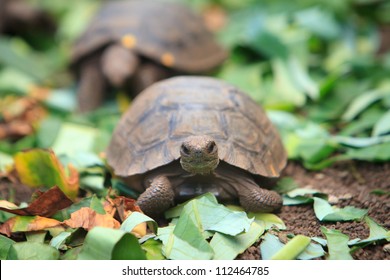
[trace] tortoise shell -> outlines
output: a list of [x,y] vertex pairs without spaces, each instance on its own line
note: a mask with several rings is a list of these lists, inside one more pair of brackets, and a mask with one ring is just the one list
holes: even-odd
[[107,151],[107,157],[108,163],[113,169],[114,174],[121,177],[127,177],[149,171],[177,160],[180,156],[180,146],[185,138],[192,135],[208,135],[213,137],[218,147],[220,160],[245,170],[255,175],[271,178],[277,178],[286,164],[287,157],[280,138],[276,130],[261,107],[246,94],[235,87],[217,79],[207,77],[183,76],[172,78],[158,82],[146,89],[137,96],[128,110],[122,117],[115,130]]
[[72,60],[75,64],[84,57],[106,46],[111,43],[120,42],[126,47],[147,58],[160,63],[164,66],[191,73],[198,73],[207,71],[217,66],[227,57],[227,53],[216,41],[213,34],[207,29],[201,17],[197,15],[187,7],[177,3],[164,2],[153,0],[128,0],[126,1],[111,1],[105,4],[97,14],[87,29],[74,45]]

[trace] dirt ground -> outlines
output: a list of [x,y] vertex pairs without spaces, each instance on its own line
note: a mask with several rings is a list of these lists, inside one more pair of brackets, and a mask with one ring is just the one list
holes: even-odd
[[[390,229],[390,199],[389,195],[379,195],[371,193],[374,190],[379,189],[390,192],[390,163],[383,163],[379,164],[363,162],[350,161],[348,162],[340,163],[319,172],[309,172],[300,165],[291,161],[287,167],[284,175],[292,177],[301,187],[312,188],[328,194],[330,202],[338,207],[353,206],[366,209],[369,209],[368,215],[386,229]],[[349,235],[350,239],[359,238],[363,239],[369,236],[369,230],[365,223],[357,221],[350,222],[324,223],[320,223],[316,217],[312,205],[301,205],[297,206],[284,206],[278,215],[286,224],[287,229],[279,234],[282,240],[288,233],[301,234],[312,237],[316,236],[324,238],[319,226],[323,225],[330,228],[339,230],[345,234]],[[390,260],[390,253],[384,250],[384,244],[374,244],[358,250],[352,254],[354,259],[371,260]],[[258,248],[259,244],[258,242],[238,257],[238,259],[261,259],[260,253]]]

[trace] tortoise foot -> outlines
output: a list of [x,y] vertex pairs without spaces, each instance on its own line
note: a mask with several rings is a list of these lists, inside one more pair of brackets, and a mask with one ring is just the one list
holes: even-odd
[[276,192],[260,188],[254,188],[249,190],[245,190],[244,193],[240,194],[239,199],[240,199],[240,203],[246,211],[251,212],[272,212],[277,210],[281,208],[283,203],[282,197]]
[[150,181],[150,185],[138,198],[137,202],[143,212],[147,215],[151,217],[158,217],[162,215],[169,207],[173,205],[174,199],[174,192],[172,188],[171,184],[168,178],[164,176],[158,176]]

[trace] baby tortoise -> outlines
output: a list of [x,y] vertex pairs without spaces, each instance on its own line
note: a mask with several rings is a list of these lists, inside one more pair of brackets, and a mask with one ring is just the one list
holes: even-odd
[[282,206],[282,198],[275,192],[262,188],[272,186],[286,165],[287,157],[278,133],[262,109],[249,96],[233,86],[214,78],[190,76],[181,76],[158,82],[146,89],[136,97],[129,109],[122,117],[115,130],[107,151],[107,161],[116,176],[123,178],[127,185],[141,193],[138,199],[138,204],[145,213],[153,217],[158,216],[175,203],[210,191],[222,202],[239,202],[246,211],[264,212],[276,210]]
[[155,82],[179,74],[199,74],[208,72],[221,64],[227,56],[227,52],[218,44],[213,35],[206,27],[201,17],[185,6],[178,3],[174,3],[151,0],[128,0],[124,1],[108,1],[101,9],[83,34],[74,45],[72,57],[72,64],[79,78],[79,111],[84,112],[97,108],[103,101],[107,86],[124,89],[134,96],[142,90]]

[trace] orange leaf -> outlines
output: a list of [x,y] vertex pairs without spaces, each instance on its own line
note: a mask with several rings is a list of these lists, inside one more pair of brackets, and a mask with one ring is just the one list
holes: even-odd
[[110,215],[106,214],[102,215],[97,213],[89,207],[84,207],[79,210],[72,213],[70,218],[62,223],[72,228],[79,228],[81,227],[87,230],[90,230],[95,227],[98,226],[110,228],[119,228],[121,224]]
[[136,205],[136,200],[122,196],[118,196],[110,201],[117,210],[119,216],[122,221],[123,221],[133,212],[141,212],[142,214],[142,211],[138,205]]
[[44,230],[50,228],[62,225],[58,220],[43,217],[35,216],[16,216],[18,217],[13,217],[7,220],[4,224],[0,225],[0,233],[10,236],[14,232],[24,232]]

